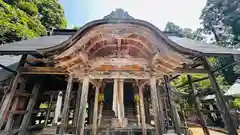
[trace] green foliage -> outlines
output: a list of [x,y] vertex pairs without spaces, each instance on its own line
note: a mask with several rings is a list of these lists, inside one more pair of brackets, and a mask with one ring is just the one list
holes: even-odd
[[46,103],[41,103],[39,107],[40,109],[44,109],[48,108],[48,104]]
[[[228,67],[218,71],[221,75],[223,75],[229,85],[230,85],[234,84],[238,76],[235,72],[234,70],[234,66],[232,65],[228,66]],[[221,56],[223,57],[218,57],[217,60],[217,65],[215,67],[219,69],[220,69],[224,66],[228,65],[232,63],[234,63],[234,59],[233,56]]]
[[237,108],[240,108],[240,97],[236,98],[235,98],[233,102],[233,106]]
[[19,9],[23,10],[25,12],[30,15],[35,16],[38,14],[38,10],[37,6],[33,3],[32,2],[18,1],[20,2],[16,2],[16,6],[17,5]]
[[80,26],[74,26],[73,29],[79,30],[80,28]]
[[38,8],[39,13],[39,17],[42,23],[47,29],[58,28],[58,29],[65,28],[67,26],[67,22],[64,16],[64,12],[62,7],[61,6],[58,2],[57,0],[36,0],[36,4]]
[[224,21],[223,19],[224,24],[230,26],[232,29],[232,34],[235,35],[235,39],[234,40],[239,42],[240,40],[239,38],[240,34],[240,13],[239,9],[240,5],[240,1],[238,0],[227,0],[223,2],[222,1],[222,6],[224,17]]
[[[212,87],[211,83],[209,79],[204,79],[206,80],[203,80],[197,83],[195,83],[198,90],[203,90],[201,91],[207,90]],[[183,74],[176,79],[171,82],[171,86],[175,87],[185,83],[188,82],[187,75],[188,74]],[[192,74],[193,80],[200,79],[202,78],[207,77],[207,74]],[[184,87],[178,88],[178,91],[183,92],[190,92],[189,89],[190,89],[189,85],[185,85]],[[226,83],[224,79],[224,77],[220,76],[219,76],[216,78],[219,84],[221,85],[225,85]]]
[[[239,47],[240,23],[238,23],[240,19],[240,10],[239,12],[240,1],[238,0],[208,0],[203,10],[200,18],[202,21],[203,27],[204,27],[203,31],[207,34],[213,35],[214,39],[212,40],[219,45],[228,47],[230,46],[234,48],[238,48]],[[234,67],[230,66],[225,69],[220,71],[221,75],[223,75],[226,80],[230,85],[234,83],[237,77],[236,73],[234,71]],[[215,64],[216,68],[220,68],[224,66],[228,65],[234,62],[234,58],[229,56],[230,57],[217,57],[216,66]]]
[[13,6],[6,3],[1,0],[0,1],[0,32],[1,30],[0,37],[0,43],[12,42],[13,41],[24,39],[29,39],[37,37],[46,33],[46,29],[45,28],[37,18],[38,17],[31,17],[26,13],[18,8],[13,7]]
[[228,46],[239,47],[238,42],[239,44],[240,26],[240,10],[239,12],[240,1],[238,0],[208,0],[203,10],[200,18],[204,27],[205,32],[209,34],[213,34],[214,36],[214,40],[220,45],[224,46]]
[[[205,37],[203,35],[204,29],[197,29],[196,31],[190,30],[192,29],[186,28],[182,29],[181,27],[171,22],[170,22],[166,24],[165,31],[175,33],[183,37],[189,38],[194,40],[203,41],[205,40]],[[194,103],[194,98],[193,100],[192,92],[189,85],[186,85],[184,86],[176,89],[180,92],[186,92],[190,94],[183,99],[185,100],[183,104],[184,108],[192,108]],[[211,81],[208,79],[206,79],[199,82],[195,83],[194,83],[199,93],[200,91],[202,92],[208,90],[213,87],[212,86]],[[174,87],[184,84],[188,83],[188,81],[187,74],[183,74],[171,82],[171,86]],[[211,66],[211,67],[215,67],[219,66],[218,59],[215,57],[210,57],[207,59]],[[207,74],[192,74],[193,80],[202,78],[207,77]],[[226,83],[223,76],[219,76],[218,75],[217,80],[220,85],[225,85]]]
[[201,30],[202,29],[198,29],[195,31],[191,30],[193,29],[185,28],[179,28],[181,27],[177,25],[172,22],[168,22],[166,25],[165,30],[167,32],[172,32],[178,34],[180,36],[189,38],[195,40],[201,41],[205,39],[206,38],[202,35]]
[[66,19],[65,19],[63,10],[56,0],[31,0],[33,1],[25,0],[17,0],[6,2],[2,0],[0,0],[0,32],[1,30],[0,37],[0,44],[16,41],[26,39],[30,39],[38,37],[46,34],[47,29],[54,28],[62,28],[66,27]]

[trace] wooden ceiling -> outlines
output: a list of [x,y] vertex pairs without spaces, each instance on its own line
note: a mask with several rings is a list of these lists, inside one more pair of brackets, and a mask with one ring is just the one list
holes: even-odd
[[146,78],[153,75],[160,77],[166,74],[170,74],[176,71],[177,68],[181,68],[184,63],[191,63],[192,61],[180,54],[174,51],[163,41],[153,32],[146,28],[141,26],[130,24],[105,24],[95,27],[90,30],[76,42],[76,43],[59,55],[55,56],[55,62],[56,67],[60,67],[66,70],[72,74],[77,78],[85,77],[90,75],[93,78],[110,78],[114,78],[118,76],[121,78]]

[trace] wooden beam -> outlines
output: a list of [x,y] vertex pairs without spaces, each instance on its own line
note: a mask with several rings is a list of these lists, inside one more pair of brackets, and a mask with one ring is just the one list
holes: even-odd
[[195,106],[197,113],[197,114],[200,120],[200,124],[202,128],[205,135],[210,135],[209,130],[208,130],[206,122],[204,116],[201,111],[200,100],[198,96],[196,96],[197,92],[197,90],[195,86],[192,81],[193,80],[191,75],[187,75],[188,80],[189,84],[189,85],[191,88],[195,102],[194,100],[195,104]]
[[172,99],[172,95],[169,83],[168,77],[166,76],[164,76],[165,83],[166,89],[168,96],[169,103],[171,111],[173,123],[174,123],[175,133],[176,131],[177,135],[181,135],[180,125],[180,121],[177,116],[177,111],[174,104],[174,100]]
[[64,69],[55,67],[23,67],[25,68],[20,68],[19,71],[21,74],[53,74],[60,75],[64,75],[68,74]]
[[42,58],[44,59],[34,58],[26,58],[26,62],[31,62],[29,63],[33,62],[37,62],[48,63],[55,62],[52,60],[46,59]]
[[49,103],[48,101],[47,116],[46,114],[45,120],[44,127],[47,127],[48,121],[51,111],[52,105],[54,95],[52,92],[50,95]]
[[146,125],[145,110],[144,104],[143,93],[143,87],[139,87],[138,89],[139,97],[140,106],[141,120],[142,131],[142,135],[147,135]]
[[154,77],[150,79],[150,81],[151,91],[150,89],[151,94],[152,104],[154,113],[155,129],[156,135],[162,135],[163,133],[163,131],[161,131],[161,128],[159,128],[160,125],[158,117],[158,113],[159,113],[158,109],[158,105],[157,92],[156,83],[157,85],[156,81],[156,77],[155,79]]
[[[192,80],[192,84],[193,83],[201,81],[208,79],[209,79],[208,75],[207,77],[205,77],[197,79]],[[189,84],[189,82],[184,82],[184,83],[176,87],[176,88],[180,88],[184,86]]]
[[10,84],[11,86],[10,85],[10,90],[6,95],[3,100],[2,105],[0,109],[0,128],[2,127],[6,119],[7,114],[9,110],[11,103],[16,91],[17,85],[19,81],[20,74],[17,74],[14,79],[12,83]]
[[65,133],[65,129],[67,129],[67,125],[64,125],[68,123],[67,121],[68,119],[68,114],[69,104],[70,98],[72,87],[73,81],[73,77],[70,75],[68,79],[68,82],[65,96],[64,100],[64,104],[62,112],[62,116],[60,128],[59,135],[64,135]]
[[26,59],[28,55],[27,54],[23,54],[19,62],[19,64],[17,68],[18,70],[20,67],[24,67],[25,63],[26,63]]
[[224,122],[228,131],[228,134],[231,135],[238,135],[236,125],[235,125],[233,120],[230,114],[229,109],[224,98],[220,88],[214,75],[212,71],[210,66],[207,61],[206,58],[203,57],[204,65],[208,72],[209,77],[213,87],[214,88],[216,93],[215,92],[217,104],[222,116]]
[[[99,127],[101,124],[102,115],[103,109],[103,105],[104,101],[103,100],[105,99],[101,99],[100,103],[99,104],[99,111],[98,116],[99,120],[98,118],[98,123],[97,123]],[[101,96],[104,96],[104,91],[106,84],[107,83],[102,83],[102,87],[101,85],[100,90],[101,98],[105,98]]]
[[230,66],[234,66],[234,65],[239,63],[239,61],[236,61],[232,63],[224,66],[220,68],[213,69],[213,72],[217,72],[227,68]]
[[10,111],[9,114],[17,115],[18,114],[25,114],[27,112],[24,110],[17,110],[13,111]]
[[189,68],[176,68],[175,70],[176,72],[185,73],[195,73],[206,74],[209,72],[205,69],[201,69]]
[[20,131],[18,135],[25,135],[26,133],[27,128],[32,114],[37,98],[40,87],[40,84],[38,83],[36,83],[33,88],[32,93],[33,96],[30,98],[26,111],[27,111],[23,118],[20,128]]
[[82,90],[81,96],[81,100],[79,109],[79,113],[78,115],[79,119],[77,123],[77,129],[76,134],[81,135],[85,134],[84,133],[84,124],[85,120],[86,108],[88,93],[89,89],[89,78],[85,78],[83,81]]
[[160,125],[161,131],[164,133],[166,133],[165,123],[164,121],[164,117],[163,102],[163,97],[161,97],[162,92],[161,94],[161,92],[163,88],[162,86],[158,85],[157,86],[157,91],[158,105],[159,112],[158,117]]
[[15,74],[18,73],[16,71],[9,68],[1,64],[0,65],[1,68],[6,70]]
[[[23,67],[25,63],[25,59],[27,58],[27,54],[23,54],[16,69],[17,70],[21,67]],[[9,85],[10,86],[8,90],[10,90],[12,85],[14,81],[16,76],[17,76],[17,74],[13,74],[15,75],[13,76]],[[0,105],[1,107],[4,101],[7,96],[8,93],[5,93],[1,101]],[[0,129],[2,125],[1,124],[1,119],[0,122]]]
[[[77,122],[79,117],[78,116],[79,109],[80,105],[81,97],[82,88],[82,84],[83,83],[79,82],[77,93],[76,101],[76,105],[74,111],[74,121],[73,126],[75,131],[77,127]],[[75,132],[74,130],[73,132]]]
[[25,83],[24,80],[21,80],[20,83],[20,85],[18,89],[15,93],[14,101],[13,102],[10,113],[9,112],[7,123],[4,130],[6,131],[4,132],[10,132],[8,131],[12,129],[12,125],[13,125],[15,121],[19,121],[18,125],[19,125],[21,120],[20,120],[19,116],[15,117],[13,116],[19,113],[19,111],[16,111],[18,106],[19,102],[21,102],[21,101],[18,95],[16,94],[21,92],[23,91],[25,87]]
[[[202,61],[201,63],[198,63],[192,66],[191,67],[191,68],[195,68],[203,65]],[[179,77],[180,76],[182,75],[180,74],[177,75],[169,79],[171,81]]]
[[172,76],[169,80],[171,81],[177,79],[180,75],[181,77],[180,73],[179,75],[177,75],[173,77]]
[[151,62],[152,67],[155,63],[159,55],[159,53],[157,51],[156,53],[153,57],[151,61]]
[[4,132],[9,132],[9,130],[11,130],[14,119],[13,118],[15,114],[16,113],[12,113],[17,109],[17,106],[19,102],[19,97],[16,97],[13,102],[13,104],[10,112],[11,112],[8,117],[8,120],[5,127]]
[[17,91],[16,92],[16,96],[29,97],[33,95],[25,92]]

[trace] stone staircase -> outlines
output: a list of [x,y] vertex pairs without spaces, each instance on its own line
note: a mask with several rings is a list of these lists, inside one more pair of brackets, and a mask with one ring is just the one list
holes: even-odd
[[[110,109],[104,109],[102,115],[101,126],[105,126],[103,125],[108,126],[106,125],[110,126],[111,124],[112,117],[113,118],[118,118],[116,117],[115,116],[114,111]],[[125,108],[125,118],[129,119],[128,120],[128,124],[131,125],[129,124],[133,125],[137,125],[137,119],[134,108]]]
[[[114,111],[110,108],[104,108],[102,113],[102,117],[100,126],[98,128],[98,135],[99,135],[105,134],[104,135],[108,132],[106,131],[111,128],[111,122],[113,118],[118,118],[116,117],[115,116]],[[127,118],[128,122],[128,126],[136,126],[137,124],[137,119],[135,111],[135,108],[133,108],[127,107],[129,108],[125,108],[125,118]]]
[[52,127],[47,127],[42,130],[40,134],[37,135],[56,135],[58,128],[57,126],[50,126]]

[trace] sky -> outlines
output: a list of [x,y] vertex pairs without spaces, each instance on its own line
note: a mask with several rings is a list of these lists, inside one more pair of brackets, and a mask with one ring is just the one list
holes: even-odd
[[117,8],[121,8],[125,10],[132,16],[135,18],[144,20],[149,22],[153,24],[162,30],[164,30],[165,25],[169,21],[173,22],[183,28],[190,28],[194,30],[200,26],[200,22],[199,18],[202,10],[206,3],[206,0],[59,0],[60,4],[63,6],[68,23],[68,28],[72,28],[74,26],[82,26],[87,23],[94,20],[103,18],[106,14],[107,15],[112,11],[113,11]]

